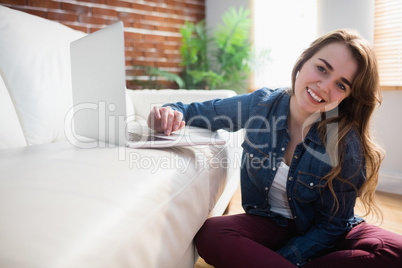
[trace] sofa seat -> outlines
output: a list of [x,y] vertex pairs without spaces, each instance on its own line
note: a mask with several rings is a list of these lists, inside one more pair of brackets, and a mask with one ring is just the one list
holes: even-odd
[[226,157],[226,146],[206,146],[182,147],[159,150],[151,149],[129,149],[124,147],[85,149],[72,146],[68,141],[50,144],[3,150],[0,151],[0,169],[2,173],[0,180],[0,208],[1,214],[0,243],[0,267],[28,267],[32,268],[79,267],[192,267],[195,255],[192,238],[217,201],[223,190],[227,179],[227,173],[224,169],[208,164],[212,160],[216,163]]

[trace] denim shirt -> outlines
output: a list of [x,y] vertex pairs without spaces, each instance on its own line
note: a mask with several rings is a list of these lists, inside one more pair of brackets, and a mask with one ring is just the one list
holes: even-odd
[[[284,247],[280,248],[277,252],[296,265],[301,266],[311,259],[320,256],[333,247],[343,235],[362,220],[354,216],[354,208],[358,190],[365,181],[365,167],[361,143],[356,131],[351,131],[345,136],[346,152],[341,169],[341,177],[348,182],[343,182],[337,179],[333,180],[333,189],[339,203],[337,211],[333,195],[322,178],[332,170],[331,161],[314,123],[302,142],[296,146],[287,178],[286,191],[288,201],[293,218],[299,232],[298,236],[292,238]],[[268,194],[278,167],[282,160],[290,138],[287,125],[290,103],[290,93],[284,89],[271,90],[263,88],[254,92],[225,99],[218,99],[201,103],[183,104],[184,103],[168,104],[173,108],[182,112],[187,125],[196,126],[213,130],[224,129],[231,131],[245,129],[245,139],[242,145],[243,149],[241,175],[242,206],[247,213],[273,218],[281,226],[286,227],[289,220],[271,211],[268,201]]]

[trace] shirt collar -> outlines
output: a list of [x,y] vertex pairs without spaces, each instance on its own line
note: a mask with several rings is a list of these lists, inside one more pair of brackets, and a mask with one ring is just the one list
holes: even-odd
[[276,114],[277,125],[276,126],[277,130],[284,130],[288,131],[288,128],[287,121],[290,109],[290,101],[291,95],[285,89],[282,93],[283,97],[279,99],[279,102],[277,106],[278,108]]

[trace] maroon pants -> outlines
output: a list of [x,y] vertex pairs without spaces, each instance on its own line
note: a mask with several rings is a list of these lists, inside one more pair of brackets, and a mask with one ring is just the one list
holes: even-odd
[[[248,214],[240,214],[238,215],[224,216],[211,218],[206,221],[195,237],[195,242],[200,256],[208,263],[216,267],[232,268],[237,267],[278,267],[282,268],[297,267],[275,252],[286,243],[289,239],[297,234],[295,224],[291,221],[288,228],[279,227],[272,219]],[[337,245],[332,252],[306,263],[303,267],[331,268],[336,267],[346,268],[351,267],[355,268],[360,267],[368,268],[381,267],[388,268],[395,267],[402,267],[402,236],[366,223],[361,223],[352,229]]]

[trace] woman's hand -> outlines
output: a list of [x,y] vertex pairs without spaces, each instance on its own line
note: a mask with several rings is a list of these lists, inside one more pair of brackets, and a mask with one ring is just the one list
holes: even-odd
[[181,129],[185,126],[185,122],[182,121],[183,115],[182,113],[174,110],[169,106],[163,107],[159,107],[155,106],[150,113],[148,117],[148,126],[155,131],[160,132],[164,132],[165,135],[169,136],[173,132]]

